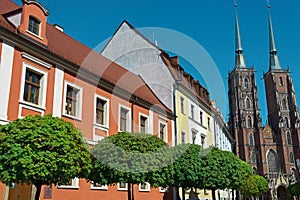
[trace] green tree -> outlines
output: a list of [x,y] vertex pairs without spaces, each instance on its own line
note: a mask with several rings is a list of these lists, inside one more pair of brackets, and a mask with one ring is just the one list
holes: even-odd
[[22,119],[17,119],[6,125],[0,126],[0,180],[4,183],[8,185],[12,183],[31,184],[35,185],[37,189],[34,199],[38,200],[39,198],[42,185],[61,184],[65,184],[75,177],[83,178],[88,175],[91,164],[90,155],[86,145],[83,142],[82,133],[78,130],[70,123],[66,122],[61,119],[48,115],[46,116],[28,116]]
[[186,188],[190,188],[202,185],[203,180],[201,178],[201,170],[203,166],[203,162],[205,162],[201,159],[200,155],[202,148],[201,146],[194,144],[181,144],[172,148],[173,163],[172,165],[174,172],[174,174],[171,179],[168,180],[168,185],[179,188],[180,187],[182,188],[183,192],[183,199],[185,199],[184,191]]
[[131,185],[149,182],[153,187],[166,186],[167,179],[170,179],[173,173],[171,168],[169,166],[172,160],[170,149],[166,143],[157,137],[149,134],[135,133],[122,132],[108,137],[101,141],[91,149],[91,153],[96,159],[94,160],[95,164],[91,174],[90,179],[98,183],[105,184],[114,184],[118,182],[123,182],[128,183],[128,200],[132,198],[130,189]]
[[238,189],[241,183],[244,179],[252,174],[252,170],[250,166],[239,159],[231,152],[227,151],[223,151],[216,148],[211,148],[211,149],[207,156],[203,157],[204,161],[204,166],[202,169],[202,180],[205,180],[203,186],[204,189],[208,189],[212,190],[212,194],[213,200],[216,200],[215,193],[216,189]]
[[249,197],[253,196],[254,197],[262,195],[263,193],[268,191],[268,184],[267,180],[263,177],[258,175],[252,175],[245,179],[242,184],[240,189],[241,193],[242,191],[243,197]]
[[288,186],[287,190],[289,194],[293,196],[298,196],[299,198],[300,194],[300,181],[297,182]]

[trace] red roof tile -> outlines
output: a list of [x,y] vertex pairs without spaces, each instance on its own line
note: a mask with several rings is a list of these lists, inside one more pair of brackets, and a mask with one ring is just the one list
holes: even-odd
[[10,12],[19,8],[21,7],[19,5],[15,3],[10,0],[1,0],[0,7],[0,14],[4,14]]

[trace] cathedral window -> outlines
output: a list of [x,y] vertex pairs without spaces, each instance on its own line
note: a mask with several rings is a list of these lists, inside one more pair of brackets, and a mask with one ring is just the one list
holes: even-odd
[[283,86],[283,79],[280,75],[279,80],[279,85],[282,86]]
[[250,109],[251,105],[250,100],[249,98],[246,98],[246,109]]
[[255,163],[256,161],[255,154],[256,153],[252,152],[250,154],[250,163]]
[[290,163],[294,163],[294,156],[292,152],[290,152],[289,157],[289,159]]
[[292,145],[292,140],[290,132],[287,132],[287,137],[286,135],[287,139],[287,143],[288,145]]
[[289,128],[289,122],[287,116],[286,118],[285,116],[283,124],[284,122],[283,127],[284,128]]
[[276,153],[275,154],[274,150],[270,150],[267,155],[268,171],[271,173],[277,173],[278,171],[278,159]]
[[287,110],[287,104],[286,99],[283,99],[282,102],[282,108],[283,110]]
[[249,136],[249,146],[254,146],[254,141],[253,134],[250,133]]
[[244,81],[244,88],[247,89],[249,88],[249,82],[248,78],[245,78]]
[[248,115],[247,122],[247,126],[248,128],[252,128],[252,118],[249,116]]

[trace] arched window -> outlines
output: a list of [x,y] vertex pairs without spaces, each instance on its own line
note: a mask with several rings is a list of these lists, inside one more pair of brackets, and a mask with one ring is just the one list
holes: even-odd
[[283,124],[284,122],[283,127],[285,128],[289,128],[289,122],[287,116],[286,118],[285,116],[284,120]]
[[286,99],[283,99],[282,102],[282,108],[283,110],[287,110],[287,104]]
[[270,150],[267,155],[268,171],[271,173],[277,173],[278,171],[278,159],[276,153],[275,154],[274,150]]
[[283,79],[280,75],[279,80],[279,85],[282,86],[283,86]]
[[286,134],[287,140],[287,144],[290,145],[292,144],[292,140],[290,132],[287,132],[287,136]]
[[250,154],[250,163],[255,163],[256,161],[255,154],[256,153],[252,152]]
[[253,134],[250,133],[249,136],[249,146],[254,146],[254,141]]
[[294,156],[292,152],[290,152],[289,157],[290,164],[291,163],[295,163],[294,160]]
[[244,81],[244,88],[247,89],[249,88],[249,82],[248,78],[245,78]]
[[247,126],[248,128],[252,128],[252,118],[249,116],[248,115],[247,122]]
[[250,109],[251,105],[250,100],[249,98],[246,98],[246,109]]

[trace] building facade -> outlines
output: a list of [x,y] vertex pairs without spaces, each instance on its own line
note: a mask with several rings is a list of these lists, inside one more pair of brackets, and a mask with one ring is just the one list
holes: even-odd
[[[64,28],[47,23],[48,12],[39,2],[32,0],[22,0],[23,5],[19,6],[10,0],[1,0],[0,9],[0,91],[2,95],[0,101],[0,124],[5,124],[15,119],[24,117],[28,115],[42,115],[51,114],[72,123],[83,132],[83,136],[89,145],[95,145],[99,140],[122,131],[141,132],[152,134],[157,136],[172,146],[172,130],[174,122],[174,113],[160,101],[145,82],[138,76],[111,61],[62,32]],[[89,199],[125,199],[127,195],[127,184],[119,183],[114,186],[97,185],[74,177],[69,184],[42,188],[40,199],[70,199],[74,200]],[[34,187],[27,185],[20,185],[6,186],[0,183],[0,198],[5,200],[26,199],[33,199]],[[172,198],[172,193],[163,188],[154,188],[147,183],[134,186],[135,197],[139,199],[155,199]]]
[[264,74],[264,78],[268,113],[268,122],[264,126],[261,121],[259,105],[255,80],[255,73],[254,68],[247,67],[245,62],[240,34],[237,13],[236,16],[236,58],[234,69],[230,72],[228,82],[229,90],[228,94],[230,109],[230,116],[229,120],[230,130],[234,137],[236,142],[235,153],[242,159],[249,163],[252,167],[255,173],[265,176],[269,183],[269,193],[265,195],[265,198],[272,199],[289,199],[286,188],[297,179],[299,179],[299,172],[297,166],[296,161],[300,159],[299,144],[300,137],[299,120],[299,115],[293,83],[288,69],[281,68],[276,48],[269,6],[269,13],[268,17],[269,21],[270,49],[270,62],[268,72]]

